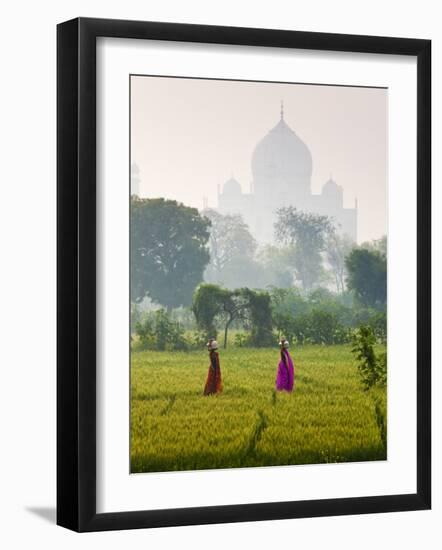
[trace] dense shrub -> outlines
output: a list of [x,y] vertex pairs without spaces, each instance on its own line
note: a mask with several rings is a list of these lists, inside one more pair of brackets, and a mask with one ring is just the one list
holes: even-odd
[[240,290],[242,296],[246,302],[246,312],[245,316],[248,317],[251,327],[249,341],[250,345],[257,347],[265,347],[273,344],[273,328],[271,304],[271,299],[268,292],[260,291],[255,291],[245,288]]
[[385,311],[380,311],[373,314],[370,318],[368,322],[369,326],[371,327],[378,343],[386,343],[387,339],[387,315]]
[[386,343],[386,311],[364,306],[354,302],[351,293],[335,294],[326,289],[319,288],[307,294],[302,294],[298,289],[273,289],[271,293],[273,319],[275,328],[289,339],[296,339],[297,343],[332,344],[350,343],[352,330],[363,324],[371,326],[375,334],[377,342]]
[[327,312],[319,309],[315,309],[308,313],[294,318],[287,315],[278,316],[277,327],[279,333],[284,335],[289,341],[294,340],[299,344],[308,344],[306,343],[326,345],[340,344],[348,342],[350,338],[350,329],[346,328],[339,320],[336,314]]
[[309,333],[308,336],[311,342],[317,344],[323,344],[328,345],[345,343],[348,339],[348,332],[339,320],[337,314],[317,309],[315,309],[311,312],[310,316],[308,328]]
[[162,351],[167,350],[184,350],[188,348],[188,343],[185,338],[183,329],[180,323],[172,319],[171,315],[164,309],[156,310],[158,311],[146,313],[141,320],[136,323],[135,328],[135,332],[142,346],[146,349],[153,349]]
[[246,334],[242,332],[238,332],[237,334],[236,332],[234,339],[235,345],[239,347],[243,347],[247,342],[247,336]]
[[200,331],[204,333],[205,338],[217,338],[216,316],[217,317],[224,302],[229,295],[229,291],[215,284],[200,284],[194,293],[193,297],[192,310],[195,316],[197,325]]
[[357,360],[357,365],[365,391],[377,385],[385,387],[387,379],[387,354],[384,352],[377,355],[374,348],[376,341],[376,337],[372,328],[367,325],[362,325],[353,333],[353,346],[352,350]]
[[376,307],[386,304],[387,296],[387,266],[386,255],[382,252],[378,250],[370,250],[366,248],[354,248],[346,257],[345,262],[347,273],[347,286],[349,290],[353,291],[358,302],[362,305]]

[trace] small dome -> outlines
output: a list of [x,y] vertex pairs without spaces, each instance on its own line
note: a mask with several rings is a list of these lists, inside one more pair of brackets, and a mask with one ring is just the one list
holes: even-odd
[[238,195],[242,193],[241,187],[238,181],[232,177],[224,183],[223,188],[223,193],[229,195]]
[[330,177],[327,181],[323,186],[322,190],[322,194],[329,195],[334,195],[338,194],[342,192],[342,188],[336,184],[336,182]]
[[330,177],[324,185],[323,188],[323,190],[336,190],[338,187],[335,181]]

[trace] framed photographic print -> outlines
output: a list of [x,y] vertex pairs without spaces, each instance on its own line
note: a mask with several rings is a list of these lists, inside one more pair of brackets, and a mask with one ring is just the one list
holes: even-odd
[[58,25],[58,242],[57,523],[76,532],[428,509],[431,505],[430,229],[431,45],[429,40],[81,18]]

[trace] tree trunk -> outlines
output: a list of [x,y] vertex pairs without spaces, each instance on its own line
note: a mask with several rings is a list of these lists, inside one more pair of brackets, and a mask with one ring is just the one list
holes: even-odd
[[224,337],[224,349],[228,348],[227,347],[227,342],[228,330],[229,326],[233,319],[231,317],[227,322],[225,326]]

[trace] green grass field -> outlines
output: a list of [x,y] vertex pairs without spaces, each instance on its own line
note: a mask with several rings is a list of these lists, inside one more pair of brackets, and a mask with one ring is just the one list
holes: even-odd
[[207,352],[173,352],[133,351],[131,377],[131,472],[147,472],[358,461],[386,460],[386,389],[363,391],[349,346],[307,346],[291,350],[295,363],[295,391],[291,394],[273,392],[278,360],[278,349],[231,348],[219,351],[224,390],[221,395],[204,397],[202,393],[209,364]]

